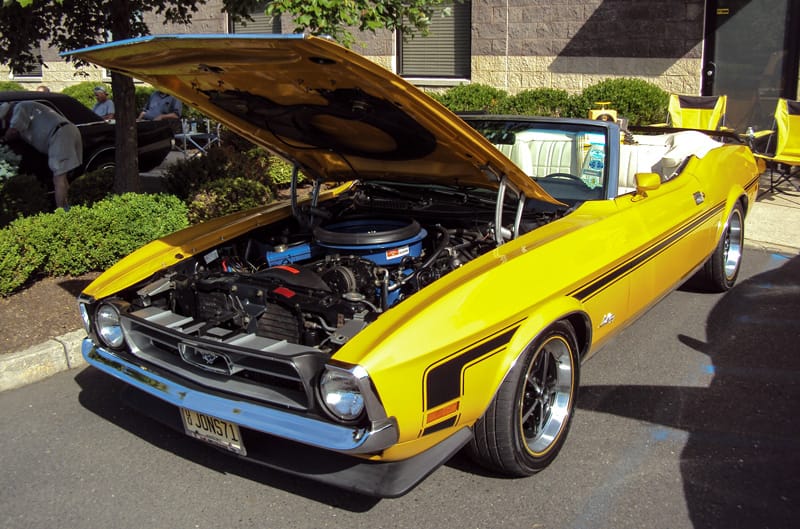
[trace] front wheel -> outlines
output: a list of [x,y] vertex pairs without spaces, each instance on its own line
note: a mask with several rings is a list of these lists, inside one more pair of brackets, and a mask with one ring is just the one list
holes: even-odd
[[511,476],[528,476],[545,468],[554,460],[565,441],[573,414],[579,380],[579,354],[574,330],[570,322],[562,321],[556,323],[535,340],[522,355],[502,384],[487,411],[474,427],[474,438],[469,447],[471,456],[480,464],[494,471]]
[[737,202],[730,214],[721,238],[716,248],[704,266],[703,275],[708,288],[717,292],[724,292],[732,288],[736,281],[740,268],[744,243],[744,212],[741,203]]

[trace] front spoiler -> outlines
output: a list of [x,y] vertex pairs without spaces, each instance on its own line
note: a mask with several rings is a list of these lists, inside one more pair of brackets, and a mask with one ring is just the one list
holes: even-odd
[[411,458],[400,461],[372,461],[350,455],[376,452],[397,442],[397,426],[391,418],[384,427],[370,431],[328,423],[247,402],[210,394],[177,382],[97,346],[88,338],[82,343],[82,354],[92,366],[128,384],[137,391],[127,392],[126,402],[141,412],[180,432],[184,432],[178,409],[184,407],[239,424],[247,451],[247,456],[237,456],[269,467],[362,494],[380,497],[397,497],[406,493],[450,458],[472,439],[472,431],[468,428],[461,429],[441,443]]

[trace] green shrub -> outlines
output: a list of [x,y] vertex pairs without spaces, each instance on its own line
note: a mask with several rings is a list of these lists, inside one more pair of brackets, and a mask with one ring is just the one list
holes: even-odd
[[272,197],[269,189],[261,183],[243,178],[227,178],[214,181],[201,189],[194,195],[189,206],[189,219],[191,223],[197,223],[240,211],[263,205],[271,201]]
[[106,168],[83,174],[71,183],[68,191],[69,197],[69,203],[72,205],[91,205],[105,198],[113,193],[114,181],[115,172],[113,168]]
[[177,198],[169,195],[129,194],[110,196],[90,207],[74,206],[67,212],[61,210],[18,219],[0,231],[0,295],[7,296],[39,274],[60,275],[78,275],[93,270],[105,269],[130,252],[148,242],[188,226],[186,206]]
[[24,174],[11,176],[0,185],[0,226],[5,226],[17,218],[24,216],[28,216],[47,211],[52,208],[52,201],[45,188],[34,175]]
[[26,174],[20,175],[18,172],[21,156],[16,153],[4,144],[0,144],[0,227],[4,226],[20,216],[32,215],[49,209],[51,201],[47,195],[44,187],[35,176]]
[[223,145],[222,148],[226,154],[227,160],[224,170],[224,178],[243,178],[255,181],[268,187],[272,185],[269,172],[271,165],[271,157],[270,152],[260,147],[253,146],[249,149],[244,151],[238,151],[227,145]]
[[667,113],[667,109],[669,94],[654,84],[641,79],[622,78],[608,79],[586,88],[581,95],[577,110],[579,116],[584,117],[588,116],[588,112],[598,102],[605,101],[610,102],[610,108],[617,110],[619,116],[627,118],[631,125],[643,125],[663,121]]
[[0,81],[0,91],[23,91],[28,89],[21,84],[17,82],[13,81]]
[[432,97],[454,112],[483,112],[491,114],[496,113],[503,104],[508,95],[505,91],[487,85],[477,84],[463,84],[449,89],[442,94],[431,94]]
[[537,116],[570,116],[575,100],[564,90],[542,88],[523,91],[502,101],[499,109],[500,113]]
[[[210,197],[207,192],[213,188],[218,196],[224,187],[208,187],[217,180],[244,180],[256,183],[260,186],[252,187],[244,196],[251,192],[261,201],[256,204],[250,201],[234,210],[263,204],[276,194],[279,189],[287,186],[291,179],[292,166],[277,156],[271,155],[268,151],[247,142],[240,145],[252,147],[247,150],[241,151],[229,144],[212,147],[205,155],[177,161],[165,170],[162,182],[164,190],[184,200],[192,210],[191,218],[193,222],[199,219],[209,219],[220,215],[220,211],[234,211],[227,207],[220,207],[217,202],[228,200],[221,196]],[[244,184],[236,184],[237,196],[244,190]],[[211,208],[206,214],[199,211],[205,204]],[[266,194],[262,193],[262,188],[269,190]],[[299,180],[303,182],[302,172]]]
[[[277,156],[270,157],[269,170],[269,177],[274,187],[279,189],[287,187],[291,184],[291,180],[294,167],[292,164]],[[298,175],[298,183],[304,182],[306,179],[303,173],[301,171]]]
[[37,224],[36,217],[20,218],[7,228],[0,230],[0,296],[8,295],[22,286],[40,269],[45,257],[44,253],[32,245],[29,234]]
[[[289,186],[294,166],[282,158],[272,154],[265,149],[256,146],[244,152],[235,152],[226,147],[228,154],[228,162],[225,171],[228,178],[240,177],[259,182],[269,188],[274,195],[278,190]],[[305,177],[302,172],[298,176],[298,182],[305,182]]]
[[96,102],[94,95],[94,89],[96,86],[100,86],[104,87],[109,95],[109,98],[113,99],[112,91],[110,84],[94,81],[85,81],[63,88],[62,93],[74,98],[90,109],[92,109]]
[[63,227],[53,226],[62,244],[50,250],[44,269],[50,275],[77,275],[92,270],[101,270],[107,268],[132,251],[153,240],[188,226],[186,207],[175,197],[163,194],[152,195],[127,193],[122,195],[113,195],[89,207],[75,206],[68,213],[57,212],[49,217],[51,221],[60,213],[65,216]]
[[214,146],[205,155],[179,160],[165,169],[162,179],[163,187],[165,191],[176,196],[185,201],[194,195],[196,191],[210,182],[227,176],[226,169],[228,162],[228,153],[225,148]]

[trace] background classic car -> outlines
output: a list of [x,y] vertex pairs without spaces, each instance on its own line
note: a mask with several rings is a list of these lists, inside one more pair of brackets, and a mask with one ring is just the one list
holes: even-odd
[[[129,384],[128,403],[181,431],[252,461],[366,494],[385,497],[404,494],[465,446],[482,466],[510,476],[527,476],[551,464],[566,440],[577,394],[581,363],[650,306],[699,269],[710,289],[725,290],[735,284],[741,257],[745,212],[756,196],[759,168],[747,146],[722,144],[681,133],[623,143],[617,124],[599,121],[492,116],[461,119],[392,73],[329,41],[300,35],[227,37],[200,35],[149,37],[76,51],[81,58],[137,77],[169,91],[239,133],[293,161],[316,184],[309,198],[300,201],[295,184],[291,200],[219,218],[155,241],[115,265],[85,289],[78,301],[88,334],[82,352],[89,363]],[[325,190],[324,183],[351,182]]]
[[[71,173],[73,178],[90,171],[115,166],[115,124],[103,120],[88,108],[75,99],[64,94],[33,91],[0,91],[0,103],[5,102],[33,100],[46,104],[57,111],[70,121],[77,125],[83,142],[83,165]],[[140,171],[149,171],[161,164],[172,149],[173,129],[166,123],[141,121],[137,123],[139,166]],[[35,174],[43,184],[52,189],[52,176],[47,163],[47,156],[40,153],[21,140],[9,142],[10,147],[22,157],[20,169],[22,173]]]

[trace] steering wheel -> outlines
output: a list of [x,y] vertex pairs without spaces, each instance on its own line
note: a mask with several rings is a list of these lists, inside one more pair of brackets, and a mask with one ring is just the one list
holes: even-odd
[[581,183],[581,184],[585,184],[583,180],[579,177],[575,175],[569,173],[563,172],[553,172],[541,178],[560,178],[574,180]]

